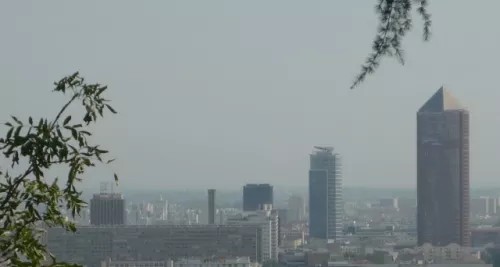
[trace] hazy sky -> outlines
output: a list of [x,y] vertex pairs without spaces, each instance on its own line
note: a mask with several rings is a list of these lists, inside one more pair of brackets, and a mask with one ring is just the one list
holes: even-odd
[[415,15],[415,28],[405,41],[407,64],[403,68],[393,59],[385,59],[378,73],[352,92],[349,85],[371,47],[376,28],[375,0],[298,1],[186,1],[5,1],[0,4],[0,83],[1,87],[0,112],[5,119],[11,114],[25,118],[29,115],[52,117],[64,99],[50,93],[52,81],[78,70],[89,80],[110,85],[109,96],[120,113],[95,127],[97,141],[110,149],[117,158],[116,163],[87,174],[85,187],[97,188],[99,182],[111,179],[113,170],[119,172],[123,188],[237,188],[248,182],[268,182],[277,186],[306,185],[310,153],[314,145],[331,145],[343,156],[344,185],[389,186],[415,186],[416,172],[416,110],[443,84],[471,111],[471,186],[500,185],[500,136],[498,72],[500,33],[498,13],[500,0],[480,0],[476,6],[465,0],[447,0],[431,1],[430,10],[433,16],[433,37],[430,43],[421,42],[421,22]]

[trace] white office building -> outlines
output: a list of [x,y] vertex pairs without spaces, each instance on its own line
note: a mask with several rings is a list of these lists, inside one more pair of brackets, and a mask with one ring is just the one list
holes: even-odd
[[160,199],[155,202],[153,208],[155,224],[157,223],[155,222],[160,222],[157,224],[161,224],[162,221],[167,221],[168,217],[168,201],[163,199],[160,195]]
[[266,205],[263,210],[251,211],[246,212],[228,217],[227,222],[228,225],[245,225],[260,226],[262,235],[261,240],[261,257],[263,262],[271,260],[272,261],[277,261],[278,259],[279,223],[278,218],[278,213],[269,206]]
[[471,215],[474,216],[485,216],[489,214],[489,202],[490,202],[488,197],[480,197],[478,198],[472,198],[470,202],[471,210]]
[[340,154],[336,153],[332,147],[315,147],[313,152],[310,156],[309,185],[309,235],[311,238],[326,239],[332,239],[334,240],[342,238],[342,232],[343,228],[342,221],[343,211],[342,190],[342,166]]
[[293,195],[289,197],[288,204],[288,221],[291,222],[297,222],[302,221],[305,217],[306,206],[305,203],[304,199],[300,196],[296,195]]

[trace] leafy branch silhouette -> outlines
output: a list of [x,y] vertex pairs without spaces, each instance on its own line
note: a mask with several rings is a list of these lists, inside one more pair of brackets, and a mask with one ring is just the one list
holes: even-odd
[[412,29],[413,23],[411,12],[415,4],[417,12],[423,20],[423,41],[429,41],[431,33],[430,28],[432,24],[431,17],[428,11],[428,0],[378,0],[375,10],[379,17],[378,31],[372,45],[372,53],[366,58],[365,62],[361,67],[361,71],[355,78],[350,88],[353,89],[360,85],[365,80],[367,76],[374,73],[379,66],[382,58],[386,56],[391,57],[395,57],[403,66],[405,63],[405,55],[404,51],[401,47],[402,38]]
[[[98,163],[109,163],[113,160],[104,161],[103,157],[109,152],[92,143],[87,138],[92,135],[88,126],[103,116],[105,111],[117,113],[102,96],[108,87],[97,84],[87,84],[78,72],[56,82],[54,92],[71,95],[69,99],[52,120],[42,117],[35,120],[32,116],[24,123],[14,115],[5,125],[8,129],[5,137],[0,139],[0,150],[10,162],[10,166],[4,166],[0,172],[0,252],[0,264],[8,264],[8,266],[57,266],[76,266],[73,264],[57,262],[55,257],[51,255],[41,240],[44,231],[42,224],[48,227],[60,226],[71,232],[76,231],[75,224],[66,218],[64,211],[69,210],[74,219],[87,204],[81,199],[81,191],[77,191],[77,185],[86,169],[94,167]],[[45,172],[57,165],[65,167],[69,170],[63,183],[59,183],[57,177],[52,183],[46,180]],[[80,120],[68,114],[70,106],[80,103],[84,111]],[[116,183],[119,178],[115,175]]]

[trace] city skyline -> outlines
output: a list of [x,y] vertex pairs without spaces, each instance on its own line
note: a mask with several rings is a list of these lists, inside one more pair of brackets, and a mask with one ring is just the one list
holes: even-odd
[[5,2],[0,9],[0,30],[4,41],[0,50],[0,84],[3,88],[0,103],[3,159],[0,163],[3,180],[0,184],[0,220],[2,224],[0,266],[80,265],[90,267],[280,267],[429,266],[500,267],[500,168],[496,168],[500,154],[500,121],[498,117],[497,63],[500,59],[500,31],[496,23],[500,0],[483,0],[478,6],[464,0],[279,1],[106,1],[60,2],[30,0]]

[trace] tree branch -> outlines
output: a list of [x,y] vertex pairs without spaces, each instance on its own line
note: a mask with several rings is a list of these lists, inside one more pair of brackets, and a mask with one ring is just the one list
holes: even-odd
[[412,2],[419,4],[417,11],[424,22],[423,31],[423,37],[424,41],[428,41],[430,37],[431,16],[427,11],[428,0],[379,0],[375,10],[379,15],[379,30],[373,42],[373,51],[368,57],[365,62],[361,67],[361,71],[355,78],[349,89],[353,89],[361,84],[369,74],[373,74],[378,67],[383,56],[394,56],[401,64],[405,64],[404,56],[404,52],[401,46],[401,40],[410,29],[412,20],[411,16]]
[[80,93],[78,92],[76,92],[73,96],[62,108],[56,116],[53,122],[52,123],[50,128],[53,128],[62,115],[72,102],[80,96]]
[[[14,179],[15,181],[12,185],[12,186],[6,194],[5,198],[3,200],[0,204],[0,211],[4,211],[5,208],[7,203],[8,203],[13,195],[13,194],[24,180],[27,176],[31,174],[33,170],[33,169],[30,165],[30,169],[29,167],[22,176],[19,176]],[[3,213],[0,213],[0,220],[3,219]]]

